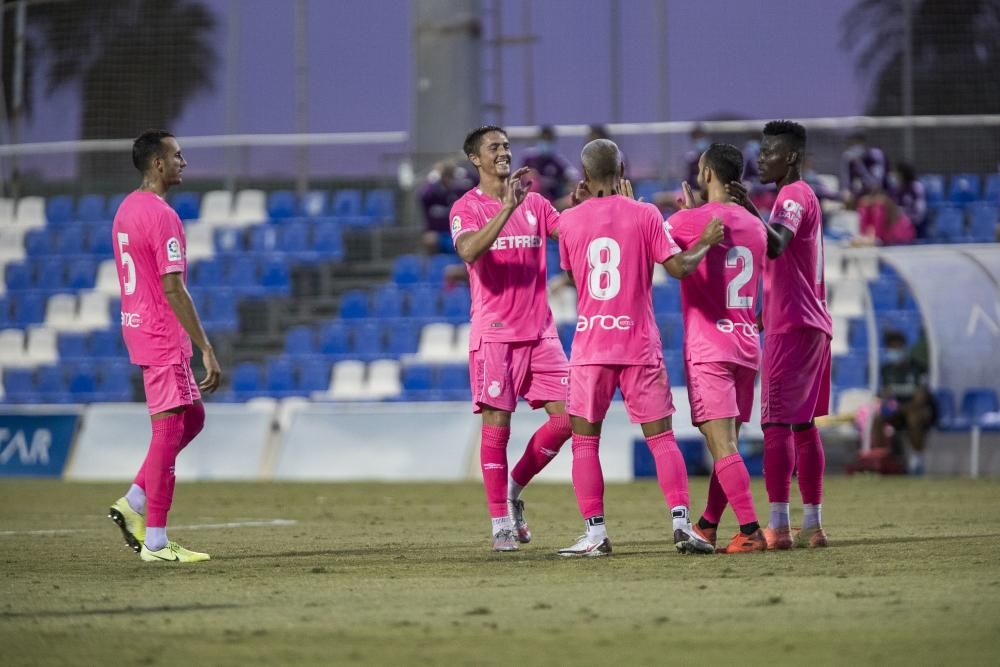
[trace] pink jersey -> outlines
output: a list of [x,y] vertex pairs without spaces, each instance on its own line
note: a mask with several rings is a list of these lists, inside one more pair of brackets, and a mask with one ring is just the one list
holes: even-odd
[[769,222],[789,229],[794,235],[780,257],[765,261],[764,272],[763,321],[765,333],[786,333],[793,330],[807,328],[819,329],[832,337],[832,322],[827,307],[824,274],[824,258],[821,208],[817,198],[808,184],[800,180],[785,186],[779,191]]
[[759,279],[766,253],[766,231],[761,221],[737,204],[710,203],[697,208],[679,211],[669,219],[670,233],[680,248],[686,250],[695,244],[713,217],[721,218],[725,227],[724,240],[711,248],[696,270],[681,280],[682,309],[685,326],[685,357],[693,363],[731,362],[756,369],[759,364],[759,333],[756,322]]
[[186,362],[192,355],[191,340],[170,307],[161,284],[161,276],[170,273],[182,273],[186,281],[186,242],[181,221],[172,208],[155,193],[136,191],[128,195],[120,205],[114,219],[113,228],[114,249],[121,290],[121,323],[123,336],[132,364],[148,366],[170,365]]
[[[521,205],[517,207],[491,247],[471,264],[467,264],[470,278],[471,310],[470,350],[477,350],[482,341],[499,342],[517,342],[557,336],[552,314],[547,302],[546,239],[558,225],[559,215],[548,201],[536,193],[529,193]],[[463,195],[451,208],[451,231],[453,243],[462,233],[478,231],[500,212],[502,204],[475,187]]]
[[569,365],[656,365],[662,358],[662,346],[652,307],[652,267],[680,252],[655,206],[637,202],[619,195],[592,198],[562,214],[559,243],[561,268],[572,272],[578,295],[577,305],[578,319]]

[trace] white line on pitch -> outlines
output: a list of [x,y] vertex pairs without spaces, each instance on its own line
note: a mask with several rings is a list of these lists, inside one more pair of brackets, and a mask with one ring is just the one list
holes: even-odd
[[[271,520],[253,520],[233,522],[205,524],[171,525],[169,529],[180,530],[222,529],[229,528],[258,527],[290,526],[298,524],[297,520],[281,519]],[[0,531],[0,536],[32,535],[36,536],[66,534],[102,530],[104,528],[91,528],[57,529],[17,531],[13,530]]]

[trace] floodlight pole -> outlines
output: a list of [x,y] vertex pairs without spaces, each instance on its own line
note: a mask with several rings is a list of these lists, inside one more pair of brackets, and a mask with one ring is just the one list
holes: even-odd
[[[294,47],[295,69],[295,107],[296,131],[301,134],[308,133],[308,28],[306,0],[296,0],[294,7]],[[303,145],[298,148],[297,155],[297,166],[296,189],[300,197],[305,194],[309,186],[309,157],[308,146]]]
[[[902,71],[901,91],[902,105],[902,115],[908,118],[912,117],[914,113],[913,104],[913,37],[912,33],[913,11],[913,0],[902,0],[903,34]],[[903,153],[906,161],[912,164],[915,158],[914,128],[910,122],[903,127]]]
[[[239,65],[241,30],[239,0],[230,0],[228,13],[225,84],[225,134],[234,135],[238,133],[239,117]],[[225,189],[235,193],[237,185],[239,166],[239,156],[244,149],[234,146],[225,149],[226,159],[226,170]]]

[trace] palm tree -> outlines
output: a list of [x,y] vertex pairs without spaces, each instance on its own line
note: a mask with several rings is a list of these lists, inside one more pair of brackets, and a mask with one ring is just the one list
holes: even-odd
[[[1000,112],[1000,17],[1000,0],[910,0],[912,7],[913,112],[918,115],[988,113]],[[857,68],[872,84],[867,111],[873,115],[897,115],[902,113],[902,67],[904,28],[904,0],[858,0],[842,19],[842,45],[854,55]]]

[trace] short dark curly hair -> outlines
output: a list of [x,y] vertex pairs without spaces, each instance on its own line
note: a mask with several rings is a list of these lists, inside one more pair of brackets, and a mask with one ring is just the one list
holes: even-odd
[[477,128],[468,133],[463,143],[463,150],[465,155],[477,155],[479,151],[482,139],[485,134],[492,132],[498,132],[507,136],[506,130],[501,127],[494,125],[485,125]]
[[784,120],[775,120],[767,123],[762,131],[765,136],[779,136],[784,138],[794,150],[801,152],[806,148],[806,129],[800,124],[792,121]]
[[723,143],[713,143],[705,152],[705,165],[712,169],[724,186],[735,181],[739,181],[743,172],[743,159],[742,152],[734,145]]
[[132,150],[132,162],[136,169],[143,173],[148,169],[153,158],[162,156],[163,152],[162,139],[175,136],[166,130],[161,130],[151,129],[144,132],[134,140]]

